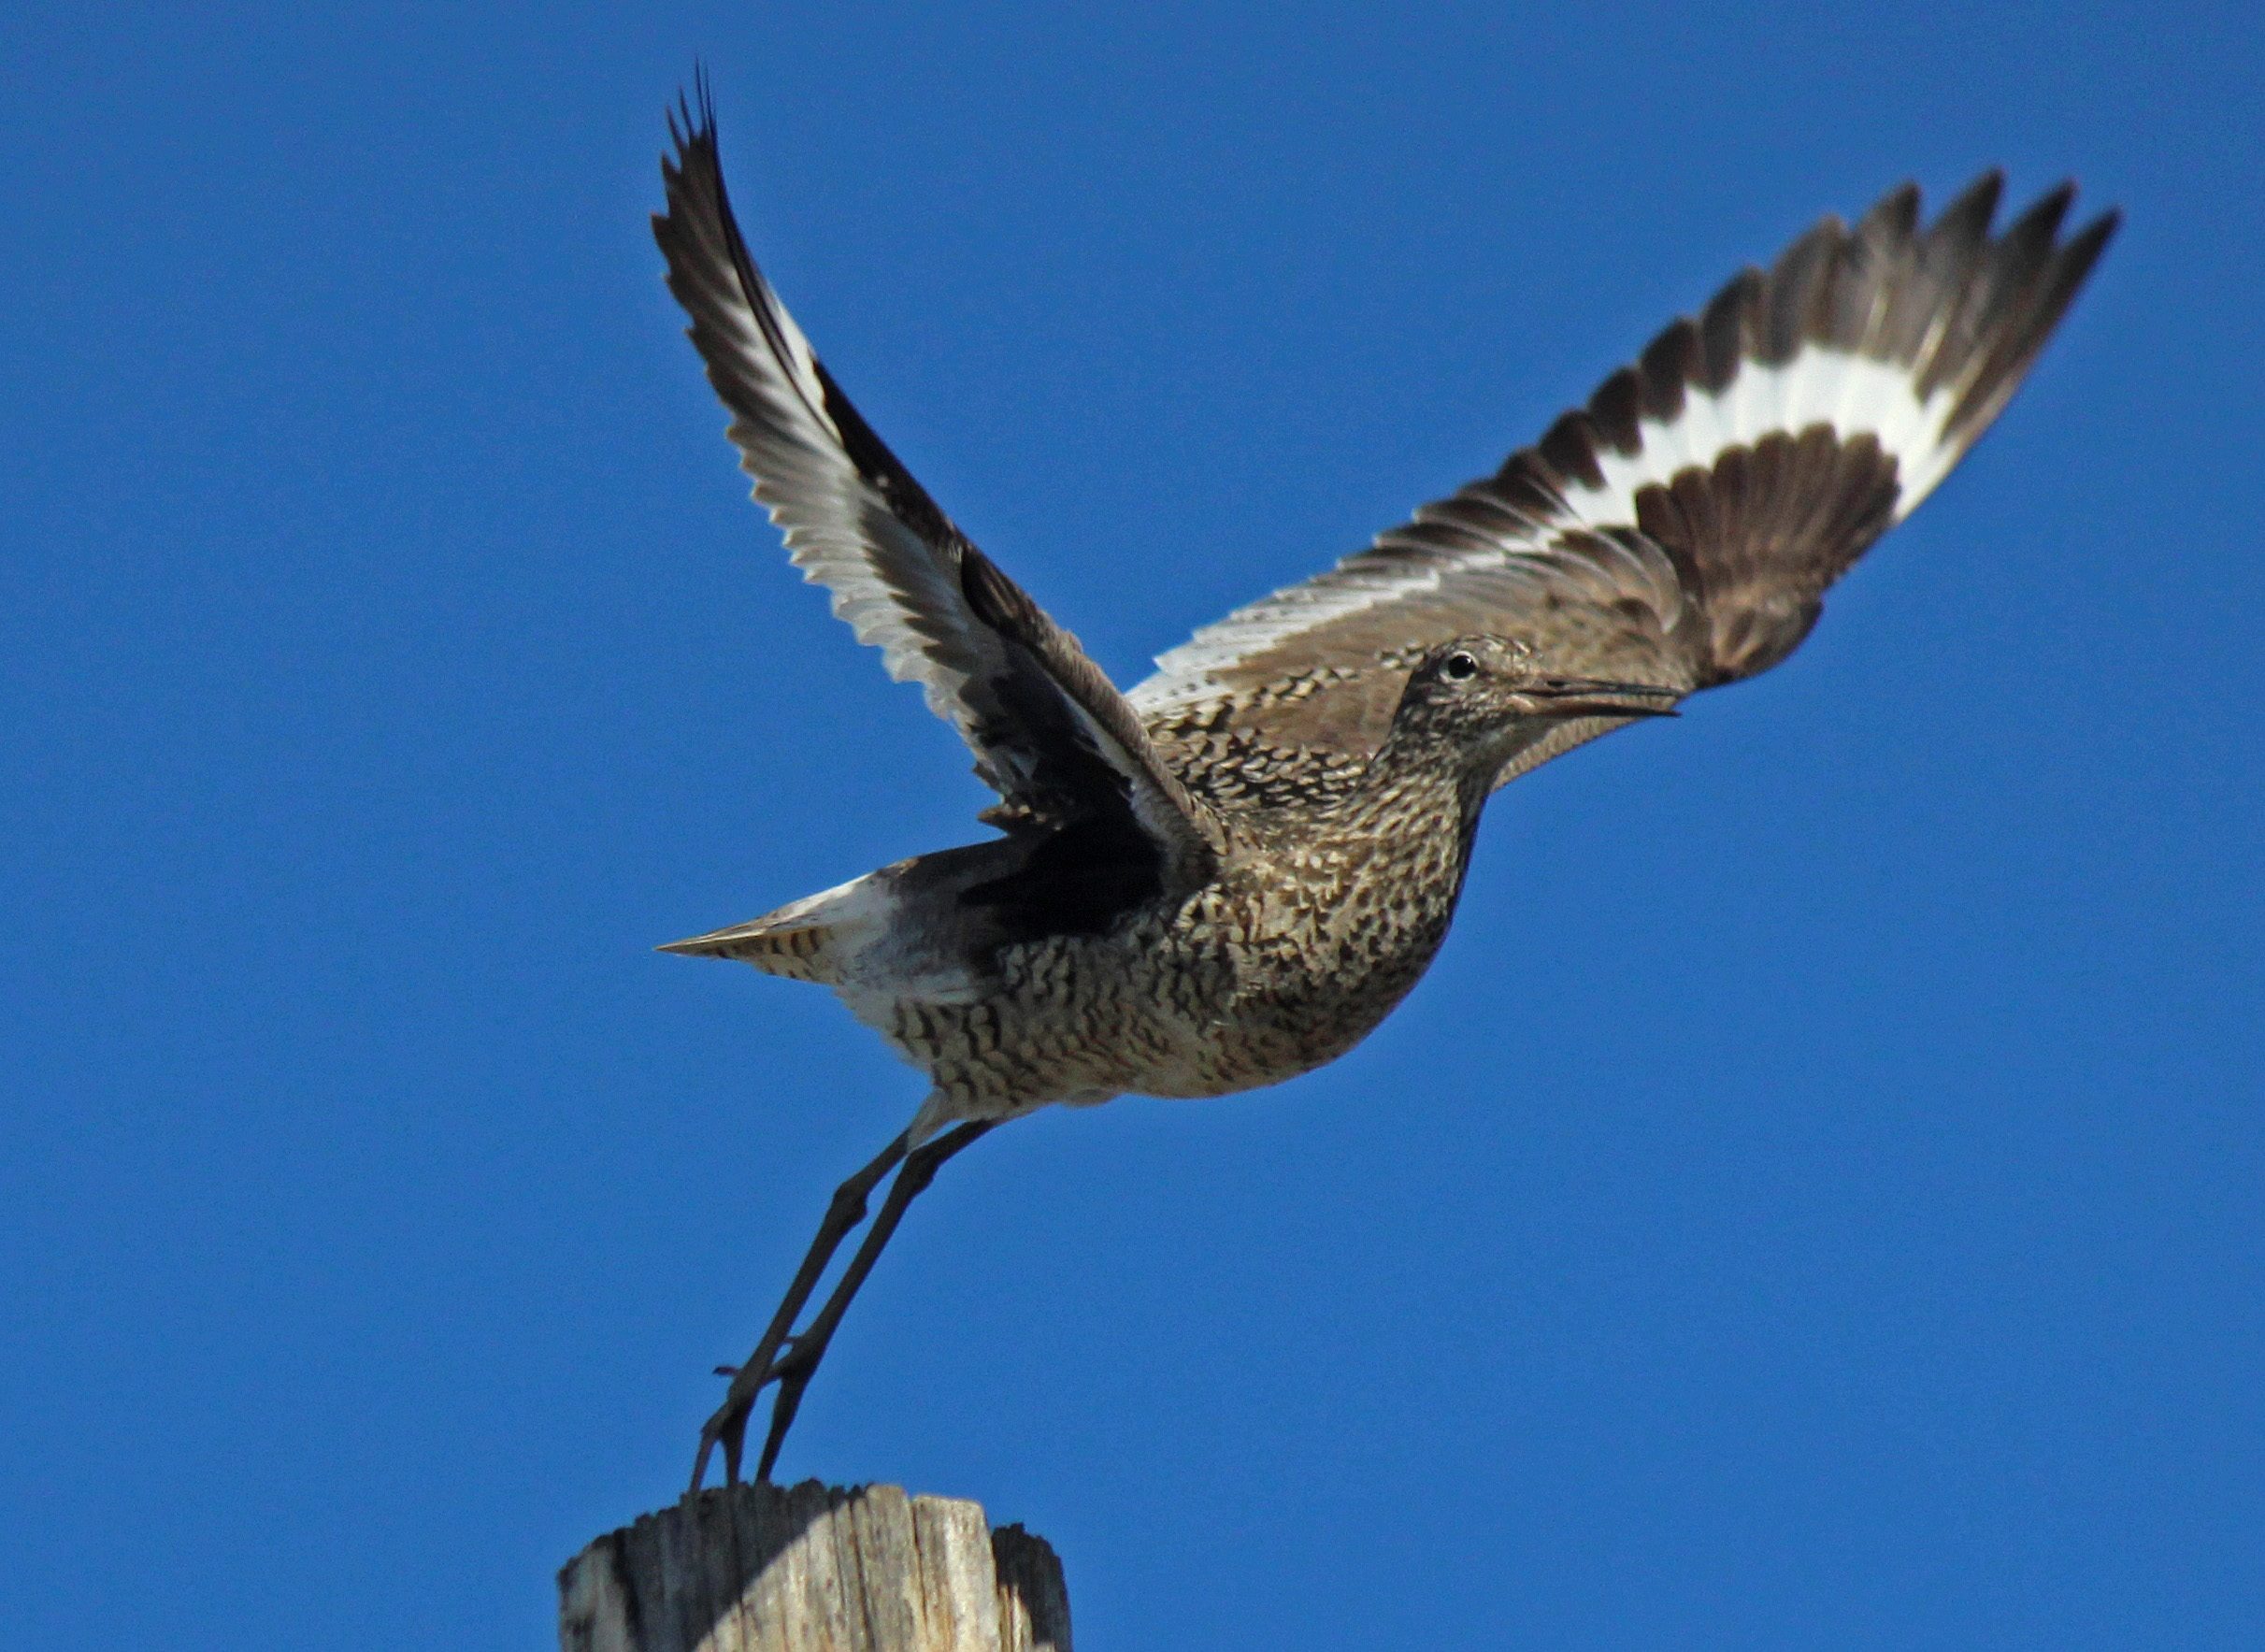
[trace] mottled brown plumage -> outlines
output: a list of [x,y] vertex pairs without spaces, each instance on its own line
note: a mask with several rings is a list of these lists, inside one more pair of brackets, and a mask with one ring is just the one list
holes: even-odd
[[[670,949],[740,959],[838,988],[935,1086],[910,1134],[915,1144],[959,1120],[1006,1118],[1054,1101],[1091,1102],[1129,1091],[1169,1097],[1211,1097],[1282,1081],[1332,1059],[1366,1035],[1417,980],[1444,936],[1494,770],[1528,725],[1608,711],[1628,717],[1670,711],[1670,691],[1543,677],[1518,644],[1477,636],[1434,649],[1412,673],[1389,739],[1374,756],[1329,768],[1308,762],[1271,797],[1209,785],[1200,809],[1213,849],[1191,867],[1154,867],[1145,879],[1110,875],[1095,919],[1046,864],[1067,838],[1077,849],[1072,874],[1090,866],[1074,831],[1025,826],[1000,842],[917,857],[810,903]],[[1225,761],[1208,771],[1224,779],[1237,771]]]
[[[1124,1092],[1205,1098],[1277,1082],[1332,1060],[1362,1039],[1420,979],[1449,928],[1484,801],[1500,783],[1588,739],[1782,661],[1815,624],[1826,590],[1957,462],[2014,391],[2113,231],[2113,214],[2061,241],[2066,186],[1992,237],[1999,180],[1987,176],[1922,230],[1914,188],[1894,191],[1851,230],[1829,219],[1670,328],[1533,446],[1331,569],[1206,626],[1127,695],[942,512],[840,393],[749,256],[728,208],[707,101],[682,112],[655,233],[744,465],[805,576],[830,587],[838,612],[962,733],[998,798],[996,840],[916,857],[667,950],[742,960],[774,974],[830,986],[932,1084],[908,1130],[842,1187],[774,1320],[703,1433],[695,1486],[717,1443],[736,1476],[746,1419],[762,1386],[780,1384],[758,1473],[766,1475],[831,1333],[905,1210],[943,1160],[1003,1120],[1054,1102],[1092,1103]],[[895,1170],[888,1199],[824,1307],[801,1331],[794,1326],[874,1188]]]

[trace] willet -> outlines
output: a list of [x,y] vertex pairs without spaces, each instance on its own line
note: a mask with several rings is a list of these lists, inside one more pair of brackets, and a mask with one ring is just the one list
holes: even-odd
[[[767,1479],[805,1389],[850,1301],[937,1167],[1001,1122],[1052,1103],[1092,1104],[1124,1093],[1208,1098],[1292,1078],[1350,1050],[1413,987],[1448,931],[1484,804],[1499,784],[1587,740],[1785,659],[1817,620],[1826,589],[1942,481],[2005,406],[2109,239],[2113,211],[2061,239],[2072,186],[2057,188],[1993,236],[2001,179],[1987,173],[1923,228],[1915,186],[1891,191],[1852,228],[1828,217],[1763,270],[1747,269],[1505,464],[1323,572],[1201,628],[1125,694],[945,515],[842,395],[748,253],[728,205],[706,88],[696,110],[679,105],[655,233],[744,467],[805,578],[830,588],[835,611],[963,736],[1000,802],[982,814],[998,838],[908,859],[755,919],[669,946],[829,986],[932,1083],[909,1128],[839,1188],[776,1315],[701,1433],[694,1487],[719,1443],[733,1479],[759,1390],[779,1384],[756,1474]],[[832,1258],[893,1170],[886,1199],[822,1308],[796,1329]]]

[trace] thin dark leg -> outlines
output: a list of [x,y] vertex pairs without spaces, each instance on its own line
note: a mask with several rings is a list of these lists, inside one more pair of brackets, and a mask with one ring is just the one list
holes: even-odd
[[839,1244],[866,1217],[867,1199],[873,1187],[908,1155],[907,1138],[900,1135],[872,1161],[842,1184],[835,1193],[814,1240],[776,1314],[748,1361],[738,1368],[723,1404],[703,1428],[691,1488],[699,1490],[711,1451],[721,1443],[724,1453],[727,1483],[737,1483],[746,1425],[756,1395],[770,1374],[769,1369]]
[[779,1380],[769,1429],[759,1461],[756,1481],[766,1483],[806,1389],[844,1313],[878,1259],[912,1199],[928,1186],[939,1166],[996,1127],[997,1119],[965,1123],[909,1154],[871,1227],[824,1306],[806,1329],[793,1338],[788,1350],[766,1374]]

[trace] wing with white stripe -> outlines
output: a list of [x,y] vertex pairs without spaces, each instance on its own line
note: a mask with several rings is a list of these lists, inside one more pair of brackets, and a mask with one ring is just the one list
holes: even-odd
[[[2111,212],[2063,240],[2057,233],[2074,191],[2064,184],[1993,237],[2000,179],[1989,173],[1922,229],[1915,186],[1892,191],[1852,229],[1829,217],[1790,246],[1769,271],[1743,271],[1697,316],[1679,320],[1534,445],[1326,572],[1240,610],[1166,654],[1130,697],[1158,733],[1240,725],[1272,746],[1370,750],[1383,740],[1412,657],[1453,636],[1487,631],[1525,640],[1555,671],[1694,691],[1754,675],[1787,656],[1816,622],[1827,588],[1954,467],[2010,398],[2114,230]],[[1505,779],[1619,724],[1602,720],[1561,725],[1505,770]]]
[[685,309],[711,384],[733,416],[727,434],[804,577],[831,590],[834,609],[862,640],[880,647],[891,676],[919,681],[932,711],[954,724],[975,754],[978,773],[1003,797],[1002,824],[1041,826],[1125,812],[1174,864],[1193,873],[1209,849],[1212,824],[1162,764],[1139,719],[1071,638],[967,540],[848,401],[751,258],[732,215],[720,169],[713,116],[703,88],[697,117],[686,107],[669,120],[676,153],[662,164],[668,209],[652,220],[672,292]]

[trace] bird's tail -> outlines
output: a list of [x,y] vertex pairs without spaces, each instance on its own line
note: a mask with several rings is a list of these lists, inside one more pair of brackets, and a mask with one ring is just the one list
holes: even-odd
[[882,904],[873,875],[798,899],[760,917],[662,946],[657,950],[681,955],[721,957],[748,963],[772,975],[830,986],[842,985],[842,970],[863,943],[870,939]]

